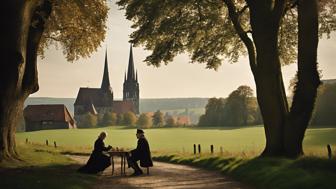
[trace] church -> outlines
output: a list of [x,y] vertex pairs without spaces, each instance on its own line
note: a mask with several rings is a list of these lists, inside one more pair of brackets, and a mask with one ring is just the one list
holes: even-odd
[[128,63],[127,76],[125,72],[123,87],[123,100],[114,100],[113,90],[110,84],[108,65],[107,50],[105,56],[105,62],[103,76],[101,86],[100,88],[80,88],[76,99],[74,105],[74,118],[80,123],[80,117],[88,113],[99,116],[103,116],[106,112],[114,112],[118,114],[126,113],[130,111],[136,113],[134,114],[139,114],[139,86],[137,72],[134,67],[134,62],[133,58],[132,45],[130,48],[129,61]]

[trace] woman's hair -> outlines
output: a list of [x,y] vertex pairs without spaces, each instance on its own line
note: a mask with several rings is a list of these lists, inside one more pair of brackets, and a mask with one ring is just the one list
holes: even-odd
[[102,136],[106,137],[107,135],[108,134],[104,131],[100,133],[99,138],[104,137]]

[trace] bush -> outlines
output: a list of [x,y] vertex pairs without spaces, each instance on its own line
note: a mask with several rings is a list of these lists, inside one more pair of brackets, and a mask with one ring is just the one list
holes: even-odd
[[117,123],[117,114],[112,112],[109,112],[105,113],[101,121],[101,125],[107,126],[112,125],[116,125]]
[[126,113],[123,115],[124,120],[124,124],[128,126],[135,126],[137,121],[137,117],[136,116],[133,112],[130,111]]
[[142,128],[148,128],[152,127],[153,124],[152,119],[151,117],[144,113],[142,113],[139,117],[137,123],[138,126]]
[[98,119],[97,115],[94,115],[90,113],[88,113],[84,115],[80,118],[79,125],[78,123],[79,128],[91,128],[96,127],[98,123]]

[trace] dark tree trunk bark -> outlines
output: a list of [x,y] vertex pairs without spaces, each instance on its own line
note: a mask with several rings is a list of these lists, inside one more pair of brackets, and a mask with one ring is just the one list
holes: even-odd
[[[257,56],[256,57],[257,66],[254,72],[254,76],[256,84],[257,94],[257,98],[261,113],[263,118],[266,138],[266,146],[262,154],[264,156],[282,156],[284,153],[284,142],[283,135],[284,137],[283,127],[288,111],[288,107],[282,76],[278,48],[278,38],[279,24],[281,19],[280,15],[275,14],[275,11],[266,6],[261,1],[261,5],[256,2],[252,2],[250,11],[253,41],[254,41]],[[283,5],[276,8],[281,12]]]
[[298,8],[298,70],[297,75],[298,79],[294,93],[292,106],[285,128],[285,144],[286,156],[294,158],[303,154],[302,142],[303,142],[305,132],[309,123],[314,107],[318,87],[320,84],[320,79],[317,67],[317,58],[318,36],[318,11],[317,0],[299,0],[297,10]]
[[297,157],[303,154],[302,145],[304,134],[312,114],[313,109],[318,87],[320,83],[320,79],[317,69],[317,63],[316,59],[317,55],[318,33],[318,19],[317,0],[299,0],[298,11],[299,38],[298,45],[298,81],[292,104],[291,111],[289,112],[282,76],[278,48],[278,35],[280,22],[285,10],[285,0],[269,1],[264,1],[246,0],[249,7],[253,41],[249,39],[239,22],[239,16],[232,0],[223,0],[226,4],[228,8],[230,18],[239,36],[245,45],[248,51],[251,70],[254,76],[257,90],[257,97],[264,124],[266,139],[266,146],[261,156],[272,156]]
[[51,9],[51,4],[45,0],[6,0],[2,2],[1,11],[1,23],[3,23],[3,29],[4,33],[0,36],[1,40],[1,58],[2,56],[0,75],[0,157],[0,161],[6,158],[10,159],[18,157],[15,148],[15,131],[17,122],[18,112],[22,111],[24,100],[32,93],[38,90],[37,78],[36,59],[38,46],[43,32],[45,19],[50,15]]

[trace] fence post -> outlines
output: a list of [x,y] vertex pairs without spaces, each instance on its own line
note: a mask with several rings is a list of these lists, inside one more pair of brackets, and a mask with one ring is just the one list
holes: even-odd
[[55,140],[54,143],[54,147],[57,148],[57,145]]
[[28,144],[28,138],[26,138],[26,144]]
[[220,146],[220,154],[223,155],[223,148],[224,147]]
[[332,157],[332,152],[330,144],[327,145],[328,154],[328,158],[331,159]]
[[214,152],[214,146],[212,145],[210,145],[210,150],[212,155]]
[[46,140],[46,144],[48,147],[48,140]]
[[196,144],[193,145],[194,151],[194,156],[196,153]]
[[198,151],[200,155],[201,153],[201,146],[202,145],[198,144]]

